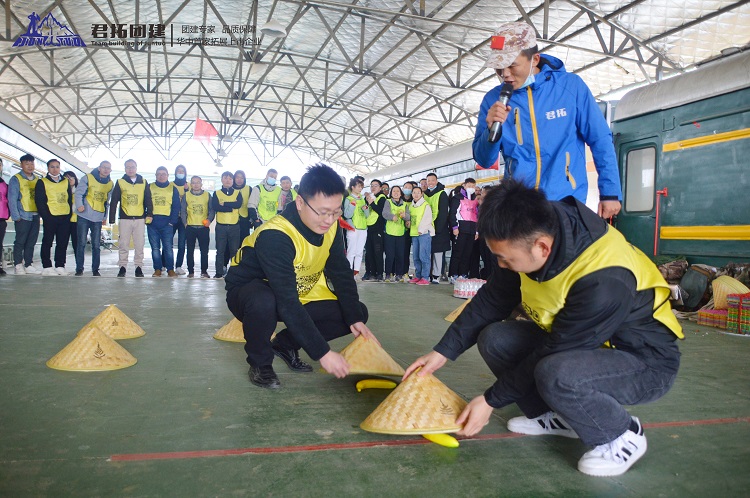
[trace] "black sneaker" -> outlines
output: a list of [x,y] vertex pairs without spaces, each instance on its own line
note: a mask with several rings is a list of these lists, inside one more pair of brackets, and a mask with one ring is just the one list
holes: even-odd
[[373,278],[371,274],[369,273],[364,273],[366,274],[362,277],[362,281],[366,281],[373,280]]
[[117,275],[117,277],[125,277],[126,273],[126,268],[123,266],[122,268],[121,266]]
[[144,277],[143,271],[142,271],[141,267],[136,267],[135,273],[135,277],[139,277],[140,278]]
[[0,276],[5,276],[7,274],[5,270],[4,269],[0,267]]
[[248,373],[251,383],[262,388],[273,389],[277,389],[281,387],[280,382],[272,366],[251,367],[249,369]]
[[300,359],[298,351],[291,349],[282,349],[272,344],[272,347],[274,355],[282,359],[293,372],[301,373],[312,372],[312,366],[308,364]]
[[216,279],[221,279],[223,278],[223,274],[222,274],[216,273],[218,274],[215,274],[213,278]]
[[95,271],[92,272],[92,273],[94,277],[100,277],[101,275],[99,271],[97,270]]
[[83,274],[83,270],[76,270],[75,272],[75,276],[82,276]]

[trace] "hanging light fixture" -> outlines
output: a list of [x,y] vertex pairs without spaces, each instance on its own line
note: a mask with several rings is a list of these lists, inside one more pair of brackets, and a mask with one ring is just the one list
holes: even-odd
[[287,35],[286,27],[284,26],[278,21],[271,19],[265,24],[261,27],[261,32],[266,36],[275,38],[286,37]]
[[230,125],[231,124],[242,124],[244,123],[244,119],[240,113],[238,112],[234,112],[229,118]]

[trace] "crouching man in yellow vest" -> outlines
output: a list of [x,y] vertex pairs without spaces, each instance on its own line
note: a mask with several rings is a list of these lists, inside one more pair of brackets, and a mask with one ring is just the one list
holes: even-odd
[[[345,188],[340,176],[330,167],[321,164],[310,167],[301,180],[297,197],[285,210],[262,225],[246,238],[232,261],[226,277],[227,303],[232,313],[243,325],[250,381],[260,387],[274,389],[281,385],[272,365],[274,355],[280,357],[293,372],[312,372],[312,367],[300,359],[298,351],[302,349],[328,372],[341,379],[349,373],[349,365],[343,357],[329,348],[328,341],[351,333],[355,336],[363,335],[367,340],[378,341],[365,324],[368,316],[367,309],[359,300],[356,284],[345,255],[343,236],[338,224]],[[287,328],[281,331],[270,341],[278,321],[283,321]]]
[[[555,203],[547,200],[543,193],[509,180],[487,194],[480,209],[478,226],[499,266],[430,353],[416,360],[406,371],[405,378],[422,365],[419,375],[433,372],[474,345],[498,380],[482,395],[472,400],[456,421],[464,427],[459,434],[470,436],[478,433],[489,420],[492,410],[516,403],[525,416],[509,419],[509,431],[532,435],[553,435],[577,438],[592,448],[578,461],[578,470],[592,476],[613,476],[622,474],[646,452],[647,444],[640,421],[622,406],[652,402],[665,394],[673,384],[681,361],[676,339],[685,337],[668,301],[671,292],[656,266],[639,250],[627,242],[620,233],[571,196]],[[532,321],[504,321],[519,303]]]

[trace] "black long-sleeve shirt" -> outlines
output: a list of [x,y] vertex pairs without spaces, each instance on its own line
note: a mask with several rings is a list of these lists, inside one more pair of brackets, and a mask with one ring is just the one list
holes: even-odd
[[[48,207],[46,189],[44,181],[40,179],[37,181],[34,193],[35,202],[37,207],[37,212],[43,220],[53,217]],[[72,211],[72,196],[69,188],[67,189],[68,195],[68,202],[71,207],[71,213]],[[60,175],[60,182],[68,182],[67,177]],[[59,218],[70,218],[70,214],[60,215]],[[54,181],[48,173],[46,176],[49,180]]]
[[[623,267],[609,267],[586,275],[573,284],[565,299],[565,305],[556,316],[550,333],[546,335],[543,344],[498,380],[484,393],[488,404],[496,408],[511,404],[531,392],[535,385],[534,368],[541,359],[549,355],[570,350],[596,350],[607,341],[620,350],[636,355],[649,367],[660,371],[673,372],[678,371],[680,354],[676,344],[676,337],[668,328],[653,317],[654,293],[652,289],[637,291],[635,275]],[[492,270],[488,283],[482,287],[445,334],[434,350],[453,360],[476,343],[479,334],[484,327],[492,323],[504,320],[521,301],[520,278],[517,273],[497,267]],[[560,273],[606,230],[605,222],[597,217],[598,226],[593,232],[589,228],[595,215],[579,202],[554,202],[560,223],[560,229],[553,244],[553,251],[542,269],[527,276],[541,282],[550,280]],[[582,216],[583,209],[589,212]]]
[[[227,292],[256,279],[266,279],[275,295],[278,311],[290,333],[311,358],[317,361],[329,351],[330,347],[301,303],[297,292],[296,277],[293,264],[296,252],[293,242],[289,236],[279,230],[266,230],[259,235],[253,248],[249,247],[239,248],[242,254],[240,264],[231,267],[225,278]],[[345,255],[344,242],[341,230],[337,230],[324,270],[325,277],[329,279],[336,295],[346,324],[351,325],[364,320],[359,303],[358,291]],[[318,247],[322,245],[324,235],[315,233],[305,225],[300,218],[295,204],[291,203],[280,215],[287,219],[309,244]]]
[[[223,212],[230,212],[241,207],[244,201],[241,193],[238,193],[236,201],[225,201],[222,206],[219,202],[218,197],[215,192],[210,201],[210,206],[214,213]],[[221,190],[225,195],[230,196],[234,194],[234,188],[222,188]]]
[[[115,224],[115,216],[117,213],[120,219],[142,219],[146,217],[146,207],[150,202],[150,190],[147,183],[140,174],[137,174],[134,183],[126,174],[121,178],[133,184],[145,184],[144,197],[143,201],[144,209],[143,214],[139,216],[129,216],[125,214],[122,208],[122,192],[120,186],[119,181],[114,181],[114,186],[110,201],[109,220],[110,224]],[[119,212],[116,213],[118,204],[120,205]]]

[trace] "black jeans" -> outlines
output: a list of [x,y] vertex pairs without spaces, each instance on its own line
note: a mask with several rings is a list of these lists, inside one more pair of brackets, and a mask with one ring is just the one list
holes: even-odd
[[51,216],[44,219],[43,226],[44,229],[40,254],[43,268],[48,268],[52,267],[51,254],[51,248],[54,239],[56,242],[54,257],[54,267],[65,267],[68,242],[70,237],[70,215],[63,215],[61,216]]
[[186,233],[187,257],[187,267],[190,274],[194,273],[194,254],[196,238],[198,242],[200,253],[200,261],[201,273],[207,273],[208,269],[208,250],[210,238],[210,228],[202,226],[186,226]]
[[[551,410],[555,411],[576,431],[583,443],[589,446],[595,446],[613,441],[629,428],[631,417],[623,405],[633,405],[651,402],[663,396],[673,385],[677,373],[658,371],[650,368],[635,354],[615,349],[600,348],[592,350],[567,350],[543,357],[536,365],[534,371],[535,389],[515,402],[527,418],[535,418]],[[509,321],[491,324],[480,333],[477,344],[478,350],[495,376],[499,378],[525,360],[531,352],[542,345],[548,334],[532,322]]]
[[34,248],[37,241],[40,228],[40,219],[39,215],[34,215],[32,221],[22,219],[14,222],[15,236],[13,253],[14,261],[14,266],[23,263],[25,267],[32,265]]
[[177,252],[175,260],[175,268],[182,266],[185,254],[186,246],[186,228],[183,223],[182,219],[178,219],[178,221],[173,227],[173,237],[176,232],[177,234]]
[[385,234],[385,270],[386,274],[394,274],[401,277],[403,274],[404,240],[404,236],[394,236]]
[[468,276],[470,268],[471,258],[474,243],[475,233],[461,233],[460,231],[453,244],[448,275],[451,276]]
[[216,274],[223,275],[225,263],[225,251],[229,250],[230,259],[234,256],[238,249],[241,242],[239,224],[221,224],[217,223],[215,229],[215,242],[217,253],[216,252],[215,268]]
[[373,226],[367,228],[367,237],[365,245],[365,267],[366,273],[374,277],[382,276],[384,271],[384,255],[383,232],[382,228],[376,228]]
[[[275,295],[266,281],[256,279],[242,286],[233,289],[227,293],[227,304],[233,315],[243,323],[243,331],[246,342],[245,349],[247,356],[247,363],[255,367],[272,365],[274,356],[271,344],[271,337],[278,322],[284,319],[277,314]],[[351,333],[350,327],[344,321],[338,300],[308,302],[304,307],[325,340],[329,341]],[[288,330],[284,329],[275,336],[274,343],[281,348],[299,350],[300,346]],[[360,304],[366,323],[368,315],[366,306],[360,302]]]

